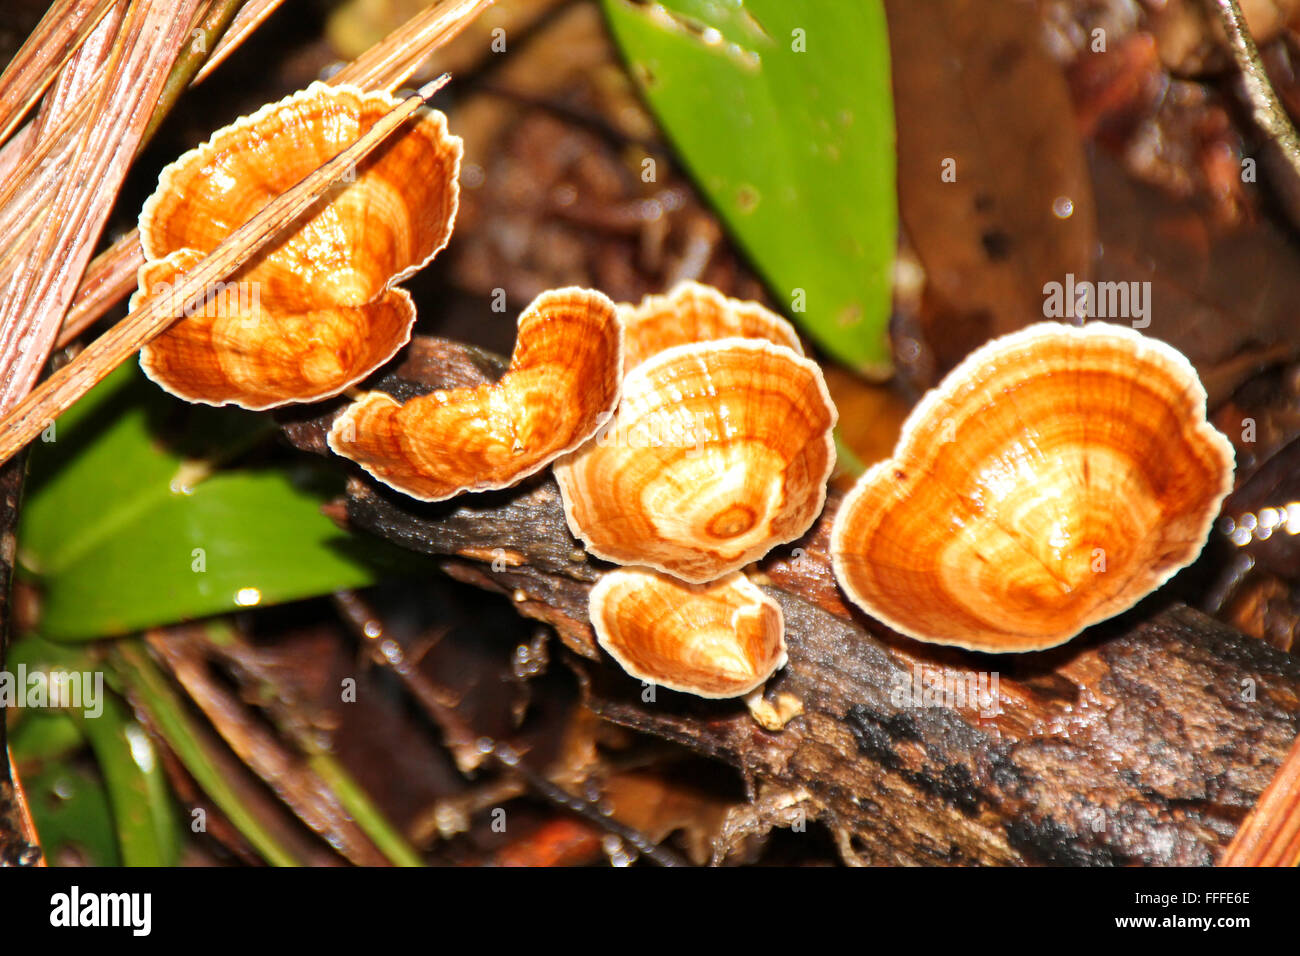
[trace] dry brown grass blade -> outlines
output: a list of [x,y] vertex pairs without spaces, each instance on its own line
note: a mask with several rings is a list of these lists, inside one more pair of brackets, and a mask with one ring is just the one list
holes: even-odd
[[[39,123],[28,124],[0,150],[0,237],[0,259],[24,239],[15,235],[14,223],[29,222],[37,205],[30,194],[57,180],[62,173],[57,163],[59,149],[66,145],[65,138],[82,120],[93,99],[85,94],[61,115],[58,129],[34,129]],[[189,85],[206,57],[205,46],[224,36],[244,0],[215,0],[185,32],[191,40],[183,44],[164,85],[157,104],[137,145],[137,153],[151,137],[185,87]],[[23,201],[14,202],[17,193],[23,194]]]
[[217,44],[229,29],[243,5],[243,0],[212,0],[187,33],[193,39],[182,48],[164,85],[157,104],[151,115],[137,151],[152,138],[186,88],[191,85],[198,71],[209,58],[208,47]]
[[349,861],[360,866],[382,866],[389,862],[349,815],[337,796],[300,753],[282,743],[235,695],[213,680],[203,656],[201,639],[188,628],[146,632],[145,642],[244,765],[258,775],[295,815]]
[[[493,0],[445,0],[419,14],[331,78],[332,83],[350,82],[368,89],[392,90],[403,84],[430,55],[461,33]],[[135,288],[135,271],[144,263],[138,233],[133,230],[118,240],[90,264],[58,338],[60,347],[72,341]],[[236,45],[278,5],[279,0],[251,0],[243,8],[208,61],[195,77],[194,83],[201,81],[209,72],[223,47]]]
[[103,69],[113,49],[114,40],[123,25],[125,6],[118,2],[67,62],[30,122],[24,125],[0,150],[0,168],[6,173],[0,183],[0,282],[9,283],[11,270],[22,260],[16,251],[25,248],[38,224],[44,220],[43,211],[67,173],[78,132],[97,99],[97,92],[109,76]]
[[337,84],[351,83],[366,89],[395,89],[407,80],[433,52],[455,37],[492,4],[495,0],[443,0],[416,15],[379,43],[348,64],[330,80]]
[[91,103],[85,118],[69,136],[58,180],[42,207],[33,211],[34,230],[21,250],[12,250],[6,264],[9,279],[0,295],[0,409],[8,409],[27,394],[38,377],[99,236],[170,68],[187,36],[188,27],[199,6],[199,0],[120,3],[121,23],[107,16],[66,64],[47,96],[35,123],[41,132],[49,115],[60,116],[84,102]]
[[136,288],[138,267],[143,264],[143,254],[137,230],[132,230],[94,259],[86,271],[71,307],[66,315],[55,344],[57,348],[64,347],[102,316],[107,307],[129,295]]
[[1240,827],[1219,861],[1219,866],[1248,867],[1294,867],[1300,864],[1300,735],[1296,740],[1283,764]]
[[43,220],[43,213],[52,195],[66,177],[76,142],[79,127],[83,127],[95,100],[93,94],[98,88],[98,83],[86,96],[73,102],[68,110],[60,115],[44,115],[33,124],[29,135],[15,137],[3,151],[8,160],[11,145],[16,152],[20,147],[24,152],[0,187],[0,269],[9,269]]
[[82,44],[113,5],[113,0],[59,0],[49,10],[0,76],[0,143],[7,139],[55,78],[62,67]]
[[[282,0],[250,0],[215,0],[204,14],[198,26],[207,41],[220,37],[211,55],[204,62],[203,51],[192,43],[178,57],[143,136],[141,146],[150,139],[186,85],[197,84],[220,51],[231,52]],[[122,299],[135,288],[137,271],[143,260],[137,232],[133,230],[90,262],[60,330],[54,346],[61,348],[75,338],[101,316],[106,306]],[[0,220],[7,202],[0,191]],[[5,234],[0,224],[0,236]]]
[[192,85],[200,83],[233,52],[282,4],[285,0],[247,0],[207,59],[193,78]]
[[448,80],[445,74],[399,104],[371,128],[363,137],[280,196],[232,234],[182,278],[170,295],[158,296],[131,313],[38,387],[0,422],[0,462],[6,461],[38,434],[49,423],[177,317],[188,300],[202,300],[212,286],[242,266],[313,203],[354,165],[399,127]]

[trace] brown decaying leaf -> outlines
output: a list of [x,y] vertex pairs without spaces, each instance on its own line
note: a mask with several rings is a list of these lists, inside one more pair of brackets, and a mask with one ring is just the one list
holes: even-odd
[[[905,344],[900,357],[922,385],[929,385],[977,344],[1044,318],[1042,289],[1046,282],[1090,278],[1096,220],[1089,177],[1079,136],[1070,122],[1070,97],[1061,70],[1042,47],[1039,22],[1031,7],[1009,0],[887,0],[898,132],[900,216],[925,271],[927,308],[918,342]],[[933,362],[907,356],[911,348],[929,345]]]
[[[1161,0],[1146,3],[1148,27],[1158,40],[1161,59],[1171,72],[1183,75],[1195,75],[1222,70],[1231,63],[1223,26],[1216,16],[1213,4],[1200,0]],[[1264,44],[1274,39],[1300,16],[1300,3],[1295,0],[1240,0],[1240,6],[1248,28],[1257,43]]]
[[1097,153],[1092,164],[1097,193],[1106,209],[1098,235],[1103,249],[1096,266],[1096,281],[1148,283],[1149,327],[1142,330],[1179,348],[1199,370],[1213,409],[1258,370],[1279,362],[1300,350],[1294,334],[1294,303],[1300,299],[1300,271],[1295,246],[1284,228],[1266,217],[1238,227],[1218,227],[1195,200],[1179,199],[1133,181],[1107,154]]
[[557,818],[545,823],[534,832],[497,851],[492,858],[492,865],[507,867],[540,867],[573,866],[591,863],[600,857],[602,852],[602,834],[599,829],[583,821],[566,818]]
[[[1175,345],[1197,365],[1214,407],[1259,370],[1296,354],[1293,304],[1300,293],[1294,232],[1278,221],[1278,181],[1264,165],[1254,177],[1252,163],[1265,147],[1235,95],[1235,74],[1191,80],[1171,77],[1158,60],[1149,22],[1107,27],[1107,50],[1095,53],[1086,42],[1065,56],[1078,125],[1096,142],[1090,160],[1098,215],[1096,281],[1150,282],[1147,332]],[[1261,51],[1280,95],[1294,106],[1300,99],[1286,44],[1279,41]],[[1068,30],[1086,38],[1095,23],[1077,6]]]

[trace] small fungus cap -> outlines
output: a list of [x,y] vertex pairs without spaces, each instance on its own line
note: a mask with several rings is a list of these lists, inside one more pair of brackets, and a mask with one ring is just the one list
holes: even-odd
[[651,567],[695,584],[710,581],[760,558],[775,546],[801,537],[821,511],[835,455],[832,432],[837,417],[819,366],[784,347],[759,340],[727,339],[668,348],[629,372],[616,415],[590,442],[555,465],[570,530],[598,557],[624,565]]
[[645,569],[627,568],[609,572],[593,587],[589,601],[590,617],[599,642],[631,677],[704,698],[727,698],[745,695],[759,687],[787,661],[781,608],[743,575],[735,572],[709,584],[691,585]]

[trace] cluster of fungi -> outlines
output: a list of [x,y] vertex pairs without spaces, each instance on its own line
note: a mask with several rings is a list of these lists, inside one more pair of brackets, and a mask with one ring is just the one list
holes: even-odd
[[[499,382],[438,391],[399,402],[381,391],[361,394],[333,420],[328,445],[383,483],[424,502],[510,486],[552,465],[570,529],[593,556],[617,564],[590,591],[590,618],[600,644],[631,676],[705,698],[754,693],[787,661],[780,608],[743,570],[776,547],[803,537],[822,512],[834,463],[836,411],[817,363],[805,357],[795,328],[765,307],[689,281],[637,305],[614,303],[598,291],[574,288],[544,292],[522,311],[510,366]],[[831,532],[836,579],[854,604],[903,635],[985,651],[1028,651],[1056,645],[1130,606],[1196,557],[1232,481],[1233,449],[1205,419],[1205,393],[1188,361],[1171,347],[1114,325],[1041,323],[980,348],[923,399],[906,423],[893,457],[870,468],[841,505]],[[427,110],[237,275],[258,289],[256,298],[182,318],[145,348],[140,361],[148,377],[183,400],[259,409],[340,396],[389,361],[409,341],[416,307],[397,283],[431,260],[448,242],[456,216],[461,145],[438,111]],[[140,218],[145,263],[134,305],[159,293],[265,204],[347,146],[398,102],[387,94],[316,84],[229,126],[167,168]]]

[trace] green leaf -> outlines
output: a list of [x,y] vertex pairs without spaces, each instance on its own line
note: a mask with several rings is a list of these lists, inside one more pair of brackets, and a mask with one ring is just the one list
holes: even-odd
[[85,741],[72,718],[57,712],[36,712],[16,715],[10,710],[9,742],[14,759],[18,762],[57,760],[67,756],[84,745]]
[[72,712],[93,750],[105,783],[124,864],[131,866],[174,866],[179,859],[180,835],[168,784],[155,746],[142,727],[132,720],[118,698],[106,694],[100,716],[85,716],[79,711]]
[[[29,679],[16,689],[23,700],[33,673],[76,675],[75,681],[64,685],[71,698],[66,709],[23,710],[19,730],[35,722],[60,726],[59,721],[71,721],[76,736],[88,742],[100,771],[116,837],[115,852],[127,866],[170,866],[178,862],[180,845],[179,830],[165,774],[152,741],[108,687],[99,658],[84,649],[55,644],[30,635],[14,643],[7,664],[10,675],[25,674]],[[22,760],[37,756],[19,746],[16,753]],[[54,707],[51,690],[42,703]],[[39,735],[28,738],[28,745],[41,743]],[[45,686],[53,688],[53,682],[47,679]]]
[[630,63],[633,76],[686,165],[791,316],[832,356],[872,378],[887,375],[891,367],[887,332],[896,226],[894,127],[886,23],[881,0],[661,0],[602,0],[613,34]]
[[38,580],[42,598],[39,633],[55,640],[86,640],[262,604],[283,602],[373,583],[381,570],[392,570],[411,559],[375,541],[350,538],[319,511],[322,504],[343,489],[341,473],[321,463],[285,469],[219,471],[204,477],[214,466],[263,438],[271,427],[267,418],[238,410],[188,406],[165,395],[130,366],[119,369],[65,414],[34,448],[31,484],[19,527],[19,558],[22,571]]
[[59,763],[23,772],[23,784],[46,859],[55,864],[73,860],[88,867],[117,866],[121,864],[106,789],[90,770]]
[[116,681],[129,689],[132,699],[147,714],[147,718],[197,783],[231,822],[269,864],[277,866],[301,865],[292,850],[284,845],[270,826],[242,796],[247,783],[231,778],[228,768],[222,766],[209,748],[217,744],[210,733],[205,733],[191,716],[185,702],[171,687],[136,638],[113,643],[110,654]]

